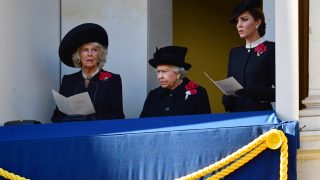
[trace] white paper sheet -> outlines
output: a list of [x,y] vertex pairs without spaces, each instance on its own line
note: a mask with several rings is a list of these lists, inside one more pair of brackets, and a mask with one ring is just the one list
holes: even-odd
[[88,92],[81,93],[67,98],[52,89],[53,96],[59,110],[64,113],[68,115],[75,115],[77,114],[82,115],[86,115],[90,114],[95,113],[95,109],[94,108],[91,100],[89,96]]
[[243,88],[239,82],[235,79],[232,77],[227,78],[222,80],[216,81],[214,81],[205,71],[204,73],[218,88],[226,95],[235,95],[235,91],[236,91]]

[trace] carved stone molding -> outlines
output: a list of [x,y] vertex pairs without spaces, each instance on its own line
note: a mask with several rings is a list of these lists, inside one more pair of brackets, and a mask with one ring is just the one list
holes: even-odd
[[320,131],[305,131],[307,132],[302,131],[300,134],[300,149],[298,150],[297,159],[300,160],[311,160],[320,159]]

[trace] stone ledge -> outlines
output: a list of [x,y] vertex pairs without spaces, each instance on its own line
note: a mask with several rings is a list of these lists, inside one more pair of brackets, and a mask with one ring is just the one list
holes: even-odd
[[[298,122],[300,127],[303,132],[316,131],[320,131],[320,116],[301,116],[301,115],[300,113],[300,117]],[[301,114],[301,111],[300,112]]]
[[297,156],[297,160],[311,160],[320,159],[320,150],[298,150]]
[[320,109],[318,108],[307,108],[309,109],[304,109],[299,111],[300,118],[301,117],[312,117],[316,116],[320,117]]
[[298,149],[297,158],[298,160],[319,159],[320,159],[320,131],[302,131],[300,134],[300,149]]

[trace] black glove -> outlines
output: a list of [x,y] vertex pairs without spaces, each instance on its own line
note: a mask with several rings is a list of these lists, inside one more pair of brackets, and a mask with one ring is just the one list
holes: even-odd
[[257,87],[248,87],[241,89],[235,92],[235,94],[241,97],[246,98],[254,99],[260,101],[274,102],[275,100],[275,88]]
[[19,125],[26,125],[37,124],[41,124],[41,122],[36,120],[15,120],[11,121],[8,121],[4,123],[4,126]]
[[256,99],[257,95],[258,88],[257,90],[257,88],[253,88],[247,87],[236,91],[235,94],[243,98],[245,98]]
[[77,115],[66,115],[63,120],[65,122],[80,121],[86,121],[87,120],[87,116],[85,115],[81,115],[75,114]]
[[235,97],[232,95],[223,95],[222,100],[222,102],[225,108],[225,111],[228,112],[232,110],[235,102],[236,101],[236,97]]

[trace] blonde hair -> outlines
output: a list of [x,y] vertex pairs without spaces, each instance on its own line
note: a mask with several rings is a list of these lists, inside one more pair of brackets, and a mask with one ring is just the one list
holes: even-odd
[[[98,64],[97,64],[99,69],[103,69],[102,68],[106,62],[106,57],[108,53],[108,51],[106,47],[97,42],[91,42],[93,43],[89,43],[89,44],[94,46],[98,48],[99,50]],[[82,46],[81,46],[73,53],[72,58],[72,60],[75,67],[81,68],[82,66],[82,64],[80,60],[80,50]]]

